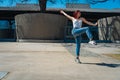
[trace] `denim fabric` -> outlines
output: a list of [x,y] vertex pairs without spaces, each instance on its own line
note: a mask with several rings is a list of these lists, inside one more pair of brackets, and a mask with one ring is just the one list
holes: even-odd
[[84,27],[82,28],[73,28],[72,30],[72,34],[74,37],[79,36],[83,33],[87,32],[86,33],[89,39],[91,39],[93,37],[88,27]]
[[77,36],[76,38],[75,36],[76,46],[76,56],[79,56],[81,43],[81,36]]
[[81,43],[81,34],[86,32],[87,35],[90,40],[92,37],[93,37],[88,27],[85,27],[81,28],[73,28],[72,31],[72,35],[74,36],[76,43],[76,56],[79,56]]

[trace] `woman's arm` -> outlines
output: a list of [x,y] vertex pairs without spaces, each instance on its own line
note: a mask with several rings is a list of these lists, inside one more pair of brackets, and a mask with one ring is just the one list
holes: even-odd
[[72,20],[75,19],[71,16],[67,14],[62,10],[59,12],[68,18],[68,19]]
[[86,20],[85,18],[81,18],[83,22],[89,25],[93,26],[97,26],[98,25],[97,21],[95,24]]

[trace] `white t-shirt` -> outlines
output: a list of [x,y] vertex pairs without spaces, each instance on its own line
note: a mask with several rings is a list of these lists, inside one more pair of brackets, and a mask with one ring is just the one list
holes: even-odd
[[83,20],[79,19],[80,20],[73,18],[72,22],[73,24],[73,28],[81,28],[82,26],[82,21]]

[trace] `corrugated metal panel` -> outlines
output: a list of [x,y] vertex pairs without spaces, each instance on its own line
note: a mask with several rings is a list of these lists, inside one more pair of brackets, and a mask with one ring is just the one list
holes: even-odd
[[8,73],[9,72],[0,72],[0,80],[5,77]]

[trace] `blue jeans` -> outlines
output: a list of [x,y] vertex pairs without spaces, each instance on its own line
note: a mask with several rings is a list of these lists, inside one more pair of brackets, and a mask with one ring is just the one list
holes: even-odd
[[92,39],[93,37],[89,29],[89,27],[84,27],[82,28],[73,28],[72,31],[72,35],[74,36],[76,44],[76,56],[79,56],[81,43],[81,34],[85,33],[85,31],[89,39]]

